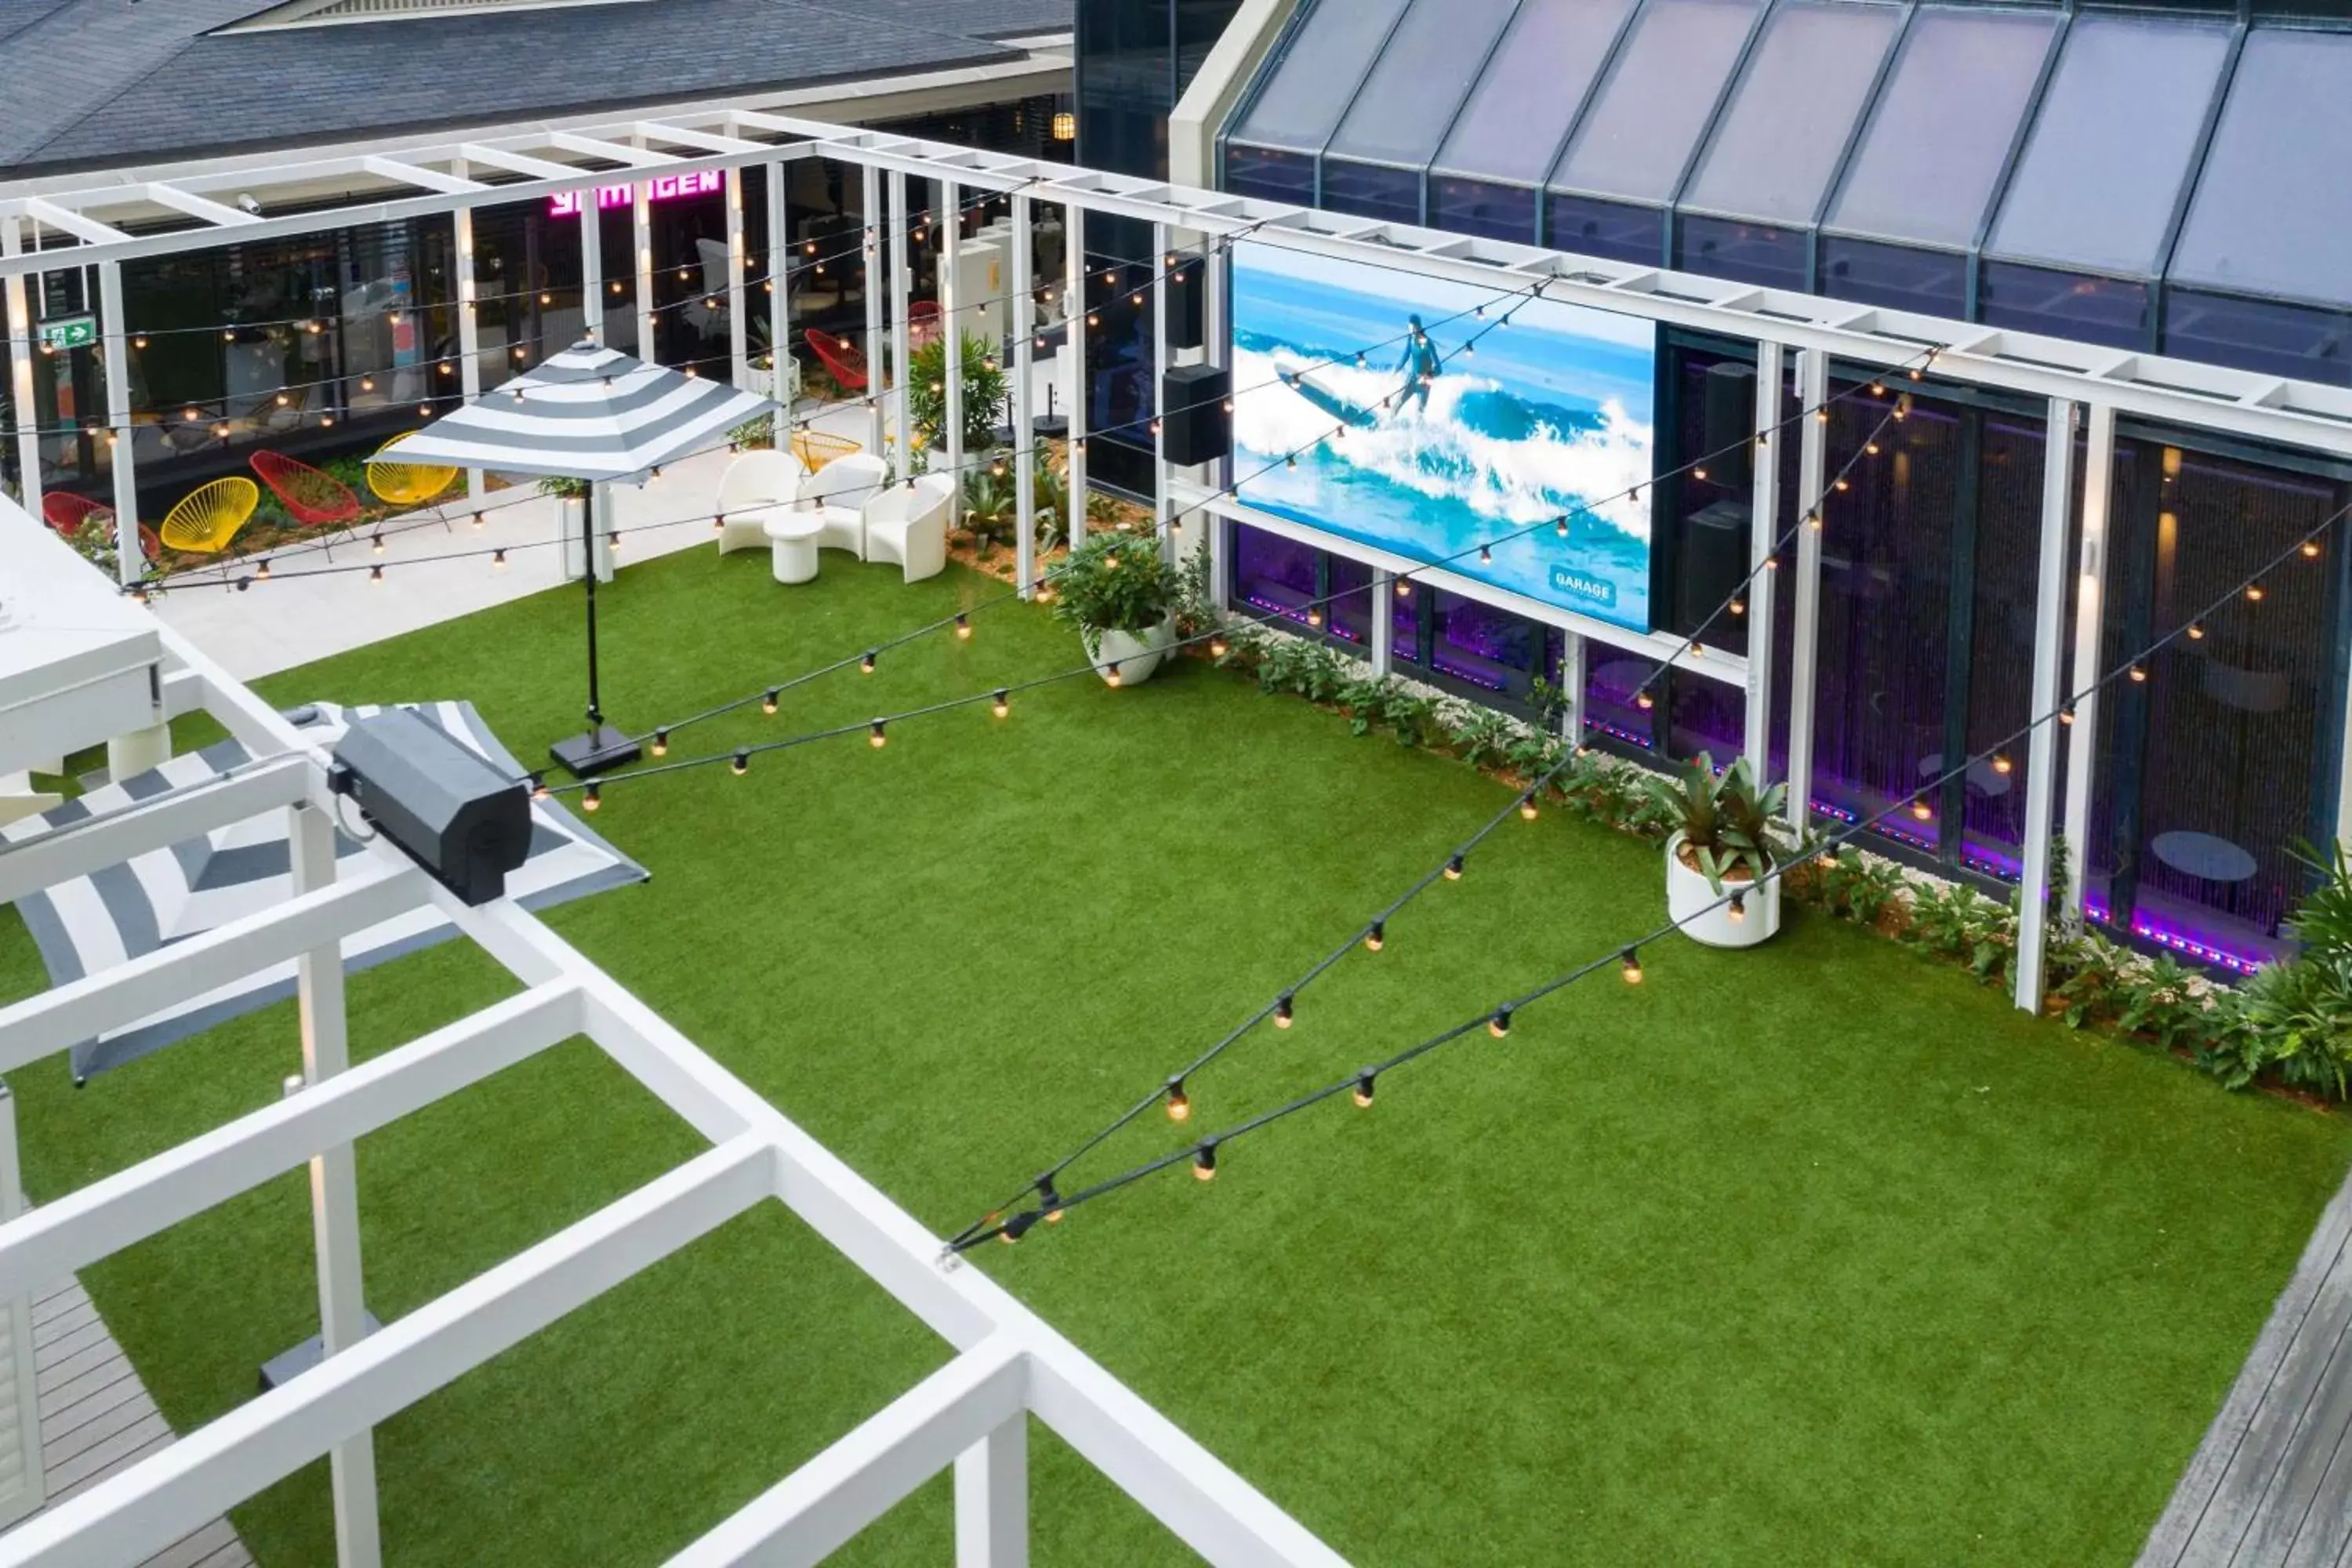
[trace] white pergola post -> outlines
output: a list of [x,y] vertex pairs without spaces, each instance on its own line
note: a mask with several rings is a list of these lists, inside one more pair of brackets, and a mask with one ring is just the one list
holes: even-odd
[[[1203,357],[1206,363],[1231,370],[1224,307],[1231,245],[1214,241],[1204,247],[1200,279],[1202,288]],[[1230,563],[1227,559],[1227,530],[1224,519],[1212,508],[1200,513],[1208,550],[1208,592],[1212,606],[1221,615],[1228,603]],[[1200,468],[1202,483],[1214,490],[1231,483],[1232,458],[1229,455]],[[1229,432],[1232,421],[1229,413],[1223,420]]]
[[140,541],[134,449],[131,435],[129,360],[130,334],[124,309],[120,262],[104,261],[98,264],[107,413],[105,436],[113,489],[118,555],[118,581],[128,586],[143,576],[143,557]]
[[2058,754],[2056,710],[2060,704],[2066,575],[2066,545],[2072,517],[2072,451],[2080,409],[2071,399],[2054,398],[2050,401],[2047,424],[2034,649],[2029,711],[2034,718],[2029,750],[2014,999],[2019,1009],[2040,1015],[2043,1004],[2047,930],[2046,888],[2052,869],[2053,807]]
[[[631,184],[631,205],[635,276],[635,355],[647,363],[659,363],[656,349],[654,300],[654,265],[650,212],[651,182],[638,180]],[[596,191],[582,192],[583,210],[595,206]]]
[[[1171,233],[1167,223],[1159,222],[1152,226],[1151,350],[1150,363],[1151,419],[1150,431],[1153,457],[1153,501],[1155,528],[1163,538],[1163,550],[1171,564],[1179,556],[1172,525],[1164,423],[1168,411],[1165,396],[1165,375],[1173,357],[1168,347],[1170,272],[1171,268]],[[1385,660],[1379,662],[1384,674]]]
[[941,182],[940,209],[937,216],[939,243],[938,299],[943,379],[945,387],[944,439],[947,468],[952,487],[950,492],[948,525],[951,531],[961,525],[964,457],[964,387],[961,373],[964,331],[958,263],[961,238],[961,187],[953,182]]
[[1770,777],[1769,751],[1773,671],[1774,593],[1778,573],[1767,565],[1779,542],[1779,480],[1780,426],[1783,391],[1783,349],[1777,342],[1758,343],[1755,407],[1756,444],[1752,452],[1750,575],[1740,594],[1747,605],[1747,659],[1743,752],[1759,786]]
[[[24,510],[39,517],[42,496],[38,426],[35,409],[33,362],[36,353],[28,297],[28,283],[37,282],[41,274],[12,274],[0,282],[0,300],[5,300],[5,327],[10,357],[11,395],[21,479],[21,498]],[[14,257],[21,253],[23,220],[14,216],[0,217],[0,257]]]
[[[2086,460],[2076,591],[2076,622],[2069,689],[2074,694],[2074,721],[2064,732],[2067,780],[2062,829],[2073,861],[2064,896],[2064,915],[2069,931],[2080,931],[2084,921],[2092,795],[2095,782],[2102,635],[2116,441],[2116,412],[2110,405],[2092,405],[2088,412]],[[2044,461],[2071,463],[2071,452],[2049,447]]]
[[[582,257],[583,334],[593,342],[605,342],[604,280],[602,273],[601,219],[594,189],[581,192],[580,209],[580,239]],[[594,484],[584,501],[591,525],[583,561],[583,573],[593,571],[600,581],[611,581],[614,569],[604,530],[594,525],[598,519],[610,517],[608,487]],[[566,526],[561,520],[564,510],[558,506],[559,528]],[[567,547],[559,545],[559,555]]]
[[1027,1414],[1025,1408],[994,1427],[985,1440],[958,1455],[954,1464],[956,1568],[1026,1568],[1029,1562]]
[[1801,416],[1799,507],[1804,524],[1798,531],[1794,584],[1786,816],[1790,826],[1801,835],[1809,830],[1816,697],[1823,494],[1826,483],[1828,356],[1822,350],[1808,349],[1799,354],[1798,382]]
[[1065,339],[1062,356],[1067,393],[1067,492],[1070,516],[1066,521],[1066,534],[1073,551],[1083,542],[1086,531],[1087,502],[1085,443],[1087,426],[1086,363],[1087,354],[1087,268],[1084,238],[1086,209],[1074,200],[1067,205],[1065,252]]
[[728,253],[728,299],[730,384],[740,389],[748,387],[749,373],[743,173],[740,168],[730,168],[724,177]]
[[[476,273],[474,216],[472,208],[461,205],[453,213],[460,393],[468,405],[480,396],[478,289]],[[473,468],[466,471],[468,499],[479,500],[485,492],[485,472]],[[583,331],[597,307],[597,300],[583,291]],[[460,179],[467,176],[467,165],[462,159],[453,165],[452,174]]]
[[1016,503],[1015,579],[1017,595],[1024,600],[1031,597],[1035,573],[1035,441],[1032,382],[1034,366],[1035,310],[1031,200],[1024,193],[1012,197],[1013,422]]
[[1369,647],[1370,673],[1376,678],[1385,678],[1392,672],[1394,657],[1393,649],[1394,589],[1392,574],[1377,569],[1371,573]]
[[[347,1142],[321,1149],[309,1163],[324,1360],[348,1350],[364,1338],[363,1282],[353,1145]],[[341,938],[331,936],[322,946],[303,952],[298,960],[298,1002],[305,1086],[316,1089],[350,1068]],[[330,1461],[339,1568],[380,1568],[382,1554],[372,1430],[363,1430],[334,1445]],[[316,806],[288,807],[294,891],[297,897],[331,888],[336,878],[335,834],[331,819]]]
[[862,170],[863,211],[862,267],[867,374],[866,396],[869,433],[867,450],[877,455],[885,450],[886,416],[881,397],[881,378],[887,363],[884,331],[883,293],[878,284],[882,267],[880,231],[883,187],[879,167],[868,163]]
[[[893,170],[888,176],[889,222],[887,243],[890,292],[889,319],[891,340],[888,362],[891,392],[890,422],[897,427],[892,460],[892,478],[901,483],[912,473],[912,445],[909,429],[907,389],[909,352],[908,310],[911,281],[909,269],[906,176]],[[869,389],[877,366],[869,361]]]
[[777,448],[785,450],[791,431],[793,399],[791,389],[793,379],[783,368],[791,361],[789,268],[791,253],[787,171],[782,161],[766,165],[765,175],[768,207],[767,253],[763,271],[764,296],[767,302],[772,383],[771,393],[782,411],[772,419]]

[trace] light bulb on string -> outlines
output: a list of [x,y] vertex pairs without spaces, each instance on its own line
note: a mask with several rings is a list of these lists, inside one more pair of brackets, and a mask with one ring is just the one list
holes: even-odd
[[1555,520],[1555,531],[1557,537],[1565,540],[1570,536],[1570,521],[1567,515],[1563,514]]
[[1630,946],[1623,950],[1622,959],[1622,973],[1626,984],[1640,984],[1643,979],[1643,972],[1640,960],[1637,947]]
[[2201,640],[2206,635],[2200,624],[2191,622],[2186,629],[2186,634],[2190,640]]
[[1113,661],[1104,670],[1104,679],[1108,687],[1117,688],[1122,685],[1122,667],[1120,661]]
[[1195,1153],[1193,1173],[1197,1180],[1204,1183],[1213,1181],[1216,1173],[1216,1144],[1213,1142],[1202,1144]]
[[1645,688],[1637,694],[1635,700],[1637,708],[1645,712],[1654,709],[1654,699]]
[[384,579],[384,569],[381,563],[372,565],[370,572],[370,581],[373,584],[381,584]]
[[869,732],[869,745],[876,750],[883,748],[887,743],[886,721],[879,717],[871,721]]
[[384,547],[383,536],[380,531],[371,535],[371,545],[372,552],[379,555],[383,553]]
[[966,613],[958,613],[954,618],[955,634],[960,640],[970,640],[972,635],[972,629]]
[[746,748],[739,748],[733,752],[730,762],[730,770],[737,777],[744,776],[748,772],[751,760],[751,752]]
[[536,773],[530,773],[528,778],[531,798],[535,800],[545,800],[550,798],[551,793],[542,775]]
[[1286,992],[1277,998],[1273,1013],[1273,1022],[1277,1028],[1286,1029],[1291,1027],[1294,1022],[1295,1007],[1293,994]]
[[1167,1089],[1165,1107],[1167,1116],[1171,1121],[1181,1122],[1189,1120],[1191,1113],[1191,1103],[1181,1078],[1170,1081]]
[[270,562],[265,558],[258,562],[256,575],[257,579],[260,581],[268,581],[271,574]]
[[2058,717],[2062,725],[2072,726],[2075,721],[2074,710],[2071,705],[2061,709]]
[[878,649],[869,648],[862,655],[860,662],[861,673],[870,675],[876,672],[878,657]]
[[593,783],[586,785],[583,793],[582,803],[584,811],[593,813],[600,809],[601,800],[599,786]]
[[1385,939],[1384,921],[1376,921],[1369,928],[1361,942],[1366,950],[1376,952],[1382,950]]
[[2305,559],[2317,559],[2322,552],[2321,546],[2316,540],[2307,539],[2300,545],[2300,552]]
[[1744,923],[1747,913],[1744,892],[1733,892],[1727,909],[1727,919],[1732,923]]
[[1995,753],[1990,760],[1990,766],[1997,774],[2007,775],[2013,772],[2014,763],[2006,753]]
[[1056,1189],[1051,1177],[1042,1177],[1038,1183],[1039,1205],[1047,1224],[1059,1224],[1063,1218],[1065,1212],[1062,1199]]
[[504,570],[507,565],[506,553],[504,546],[494,549],[492,563],[493,568],[499,570]]
[[1482,564],[1491,564],[1493,559],[1491,548],[1486,544],[1482,544],[1479,551],[1479,559]]
[[1734,597],[1728,601],[1727,607],[1727,613],[1736,617],[1743,616],[1747,608],[1744,599]]
[[1507,1037],[1510,1032],[1512,1014],[1508,1007],[1497,1008],[1487,1021],[1486,1027],[1491,1037],[1499,1039]]
[[1535,792],[1530,791],[1522,795],[1518,803],[1518,811],[1522,820],[1532,821],[1537,819],[1539,814],[1539,806]]
[[1465,868],[1465,856],[1457,852],[1449,858],[1443,874],[1446,879],[1459,881],[1463,876]]
[[1353,1102],[1360,1108],[1369,1108],[1373,1105],[1375,1098],[1375,1074],[1367,1071],[1358,1078],[1352,1092]]
[[1006,1221],[999,1234],[999,1240],[1005,1245],[1017,1245],[1020,1240],[1035,1223],[1038,1216],[1034,1211],[1025,1211],[1015,1215]]
[[762,694],[761,708],[763,714],[772,717],[778,710],[781,688],[771,687]]
[[657,758],[667,756],[669,748],[668,742],[668,732],[667,729],[657,729],[652,737],[651,754]]
[[1396,596],[1400,598],[1409,597],[1412,591],[1412,584],[1410,580],[1405,578],[1399,578],[1395,584]]
[[1318,627],[1322,625],[1323,614],[1320,606],[1309,606],[1307,615],[1307,623],[1311,627]]
[[2127,672],[2129,680],[2137,684],[2145,683],[2147,679],[2147,672],[2144,667],[2137,664],[2130,666]]
[[1934,814],[1933,808],[1924,796],[1914,799],[1908,809],[1917,821],[1926,822],[1931,819]]
[[2265,589],[2259,584],[2252,584],[2245,589],[2245,596],[2251,602],[2260,602],[2265,597]]
[[992,715],[1000,720],[1009,716],[1009,691],[1005,689],[998,689],[994,691],[992,706]]

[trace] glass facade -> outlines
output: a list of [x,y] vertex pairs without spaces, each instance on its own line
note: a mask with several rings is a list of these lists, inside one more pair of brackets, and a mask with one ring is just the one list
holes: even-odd
[[1438,0],[1309,0],[1262,75],[1223,142],[1225,184],[1237,192],[1562,249],[2340,384],[2352,384],[2352,285],[2334,259],[2352,225],[2352,166],[2336,153],[2352,139],[2352,25],[2277,5],[2169,4],[2136,9],[1857,0],[1523,0],[1493,34],[1500,6],[1450,5],[1445,29],[1423,16]]

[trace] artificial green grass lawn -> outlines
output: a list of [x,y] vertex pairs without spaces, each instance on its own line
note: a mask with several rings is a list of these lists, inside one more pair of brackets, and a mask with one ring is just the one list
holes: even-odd
[[[1798,911],[1779,941],[1744,955],[1659,943],[1639,989],[1603,974],[1384,1079],[1370,1110],[1340,1099],[1227,1149],[1213,1186],[1171,1171],[979,1261],[1342,1553],[1361,1563],[2128,1562],[2194,1447],[2351,1153],[2342,1119],[2219,1089],[2168,1058],[2024,1018],[1953,970]],[[1191,662],[1120,692],[1086,679],[1022,696],[1003,723],[982,707],[897,725],[880,753],[856,738],[606,792],[596,826],[654,871],[652,882],[554,910],[551,923],[936,1230],[961,1226],[1244,1016],[1506,799],[1501,784]],[[387,1555],[399,1563],[647,1563],[664,1558],[946,1359],[913,1320],[773,1205],[743,1217],[379,1429]],[[1347,1071],[1656,924],[1664,900],[1656,851],[1555,812],[1507,831],[1300,1001],[1296,1028],[1254,1036],[1192,1084],[1195,1135]],[[360,1160],[370,1306],[389,1321],[691,1154],[692,1135],[589,1046],[576,1041],[363,1142]],[[609,706],[640,726],[735,695],[997,590],[960,570],[917,587],[830,554],[816,585],[781,589],[761,556],[695,552],[633,567],[603,602]],[[255,1366],[315,1327],[306,1188],[298,1173],[87,1271],[88,1284],[169,1416],[183,1431],[251,1395]],[[289,1004],[71,1089],[61,1060],[15,1076],[33,1189],[52,1196],[273,1099],[299,1054]],[[521,756],[577,726],[579,599],[564,592],[503,607],[261,682],[276,700],[470,698]],[[973,642],[938,638],[677,740],[680,755],[977,690],[1075,662],[1075,639],[1037,609],[978,615]],[[1032,1491],[1040,1563],[1182,1562],[1173,1540],[1051,1438],[1040,1436]],[[354,979],[355,1048],[379,1052],[512,988],[478,953],[452,945]],[[266,1565],[332,1560],[324,1468],[313,1466],[234,1514]],[[936,1481],[844,1553],[861,1563],[947,1560],[951,1509]],[[1099,1175],[1179,1143],[1155,1113],[1087,1165]],[[0,996],[38,985],[30,943],[12,919],[0,935]]]

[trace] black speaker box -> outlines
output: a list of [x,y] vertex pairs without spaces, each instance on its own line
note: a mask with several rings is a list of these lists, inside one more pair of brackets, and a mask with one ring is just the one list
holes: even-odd
[[1230,371],[1204,363],[1172,368],[1165,373],[1162,383],[1163,436],[1166,461],[1178,466],[1189,467],[1221,459],[1231,451],[1231,415],[1225,405],[1231,391]]
[[[1676,626],[1685,631],[1696,631],[1731,595],[1747,574],[1750,510],[1747,501],[1717,500],[1685,520],[1677,540],[1677,558],[1675,563]],[[1714,628],[1719,632],[1724,623],[1718,619]]]
[[1756,421],[1755,368],[1748,364],[1727,362],[1711,365],[1705,374],[1703,398],[1703,437],[1699,453],[1712,480],[1732,489],[1743,489],[1750,484]]

